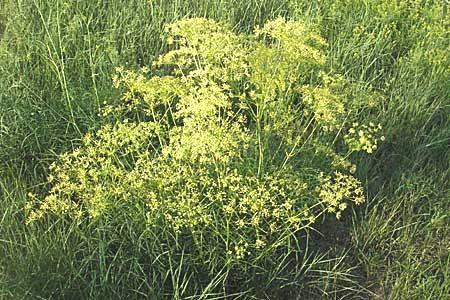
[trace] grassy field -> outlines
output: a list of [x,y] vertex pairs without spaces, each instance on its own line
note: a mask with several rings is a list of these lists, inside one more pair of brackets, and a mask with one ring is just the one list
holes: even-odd
[[[0,299],[450,299],[450,5],[448,1],[428,0],[248,0],[149,0],[108,1],[30,0],[0,0]],[[353,153],[350,160],[358,166],[356,176],[363,184],[366,203],[349,207],[338,221],[333,215],[325,217],[299,239],[304,249],[300,257],[288,257],[296,273],[284,281],[276,277],[263,286],[259,286],[258,268],[248,268],[252,274],[240,277],[239,273],[223,273],[207,268],[192,268],[183,260],[184,247],[180,257],[169,255],[167,265],[150,259],[161,241],[143,235],[132,220],[112,223],[111,227],[93,222],[76,223],[64,218],[49,217],[40,222],[26,225],[25,208],[31,193],[46,194],[50,188],[48,183],[49,167],[63,153],[79,147],[85,134],[96,131],[109,122],[101,114],[102,109],[121,97],[121,90],[113,86],[112,78],[118,66],[131,71],[150,65],[159,56],[171,48],[163,39],[164,25],[184,18],[205,17],[230,24],[235,33],[251,33],[255,27],[281,16],[291,20],[301,20],[316,30],[326,41],[326,68],[352,82],[352,97],[370,104],[358,109],[358,122],[374,121],[381,124],[385,140],[372,155]]]

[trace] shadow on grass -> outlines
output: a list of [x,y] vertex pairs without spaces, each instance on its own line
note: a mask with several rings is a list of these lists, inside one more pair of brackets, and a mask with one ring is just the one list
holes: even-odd
[[5,29],[5,25],[3,23],[1,17],[0,19],[0,41],[2,40],[4,33]]

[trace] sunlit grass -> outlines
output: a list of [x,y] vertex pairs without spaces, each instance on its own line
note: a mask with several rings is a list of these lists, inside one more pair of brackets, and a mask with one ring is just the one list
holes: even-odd
[[[200,292],[192,299],[219,299],[224,296],[223,286],[232,287],[240,284],[238,279],[229,278],[226,270],[220,270],[200,286],[191,286],[199,279],[183,275],[191,259],[180,244],[176,252],[165,248],[174,238],[168,234],[163,242],[129,231],[127,225],[78,227],[71,220],[50,218],[42,225],[25,226],[24,208],[29,190],[39,193],[49,191],[45,183],[49,166],[60,154],[80,145],[82,136],[88,131],[95,131],[107,121],[99,115],[99,108],[119,98],[121,93],[112,87],[112,76],[117,65],[132,71],[150,63],[169,48],[161,37],[164,24],[186,17],[206,17],[226,22],[238,32],[250,32],[255,26],[280,16],[308,22],[320,32],[327,42],[328,66],[353,83],[346,91],[348,97],[359,101],[361,123],[371,119],[381,124],[386,140],[378,145],[372,156],[355,155],[350,158],[360,167],[356,175],[364,184],[367,204],[343,214],[340,221],[330,218],[301,241],[305,251],[295,260],[303,262],[293,267],[289,257],[277,267],[294,269],[298,274],[289,280],[297,285],[297,294],[285,295],[285,299],[446,299],[450,284],[450,216],[449,166],[450,162],[450,104],[449,5],[444,1],[364,1],[360,0],[318,1],[285,0],[241,1],[158,1],[131,0],[127,1],[3,0],[0,6],[0,299],[157,299],[164,296],[168,299],[185,299],[188,287]],[[256,286],[244,293],[228,297],[246,299],[260,288]],[[165,252],[164,265],[148,254]],[[154,282],[155,274],[164,274],[166,281]],[[197,269],[190,272],[199,277],[207,271]],[[274,284],[271,288],[275,290],[282,286]],[[366,90],[374,91],[368,98]]]

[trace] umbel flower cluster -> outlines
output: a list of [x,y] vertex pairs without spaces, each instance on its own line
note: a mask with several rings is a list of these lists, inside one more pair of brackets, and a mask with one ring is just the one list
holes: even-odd
[[287,245],[297,232],[311,226],[323,213],[335,213],[338,218],[350,203],[361,204],[364,200],[362,185],[353,175],[356,167],[347,159],[352,152],[362,150],[370,153],[375,150],[378,127],[374,125],[349,125],[356,111],[352,102],[346,96],[343,77],[327,73],[325,52],[326,42],[304,22],[279,19],[269,22],[249,35],[235,33],[225,24],[200,18],[178,21],[166,27],[166,37],[170,50],[155,61],[152,66],[138,71],[130,71],[118,68],[113,80],[116,87],[123,90],[123,97],[104,109],[104,118],[110,122],[95,133],[86,135],[80,147],[69,153],[62,154],[59,161],[53,164],[50,171],[50,191],[41,202],[35,196],[30,203],[28,222],[33,222],[47,215],[69,217],[80,222],[95,222],[103,219],[118,222],[140,219],[147,229],[157,236],[162,229],[191,242],[193,250],[202,261],[216,259],[225,263],[248,258],[260,259]]

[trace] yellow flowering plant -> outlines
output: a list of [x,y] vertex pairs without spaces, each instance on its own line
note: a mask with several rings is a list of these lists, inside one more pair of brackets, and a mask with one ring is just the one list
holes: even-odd
[[166,37],[170,50],[158,58],[150,67],[135,72],[118,68],[113,80],[116,87],[123,90],[123,97],[103,110],[105,119],[111,122],[95,133],[86,135],[80,147],[69,153],[62,154],[50,171],[50,190],[42,202],[31,196],[28,222],[34,222],[48,214],[69,217],[79,222],[106,220],[116,223],[138,220],[154,238],[171,232],[178,242],[184,241],[193,257],[193,265],[207,264],[217,269],[236,266],[242,268],[274,261],[280,251],[301,251],[291,246],[300,231],[309,228],[325,213],[335,213],[338,218],[350,203],[361,204],[364,200],[362,185],[353,174],[356,167],[347,159],[352,152],[362,150],[370,153],[376,150],[379,127],[372,124],[351,126],[350,121],[356,112],[346,95],[342,77],[327,70],[325,50],[326,43],[307,23],[282,19],[270,21],[250,35],[238,34],[225,24],[201,18],[179,20],[166,27]]

